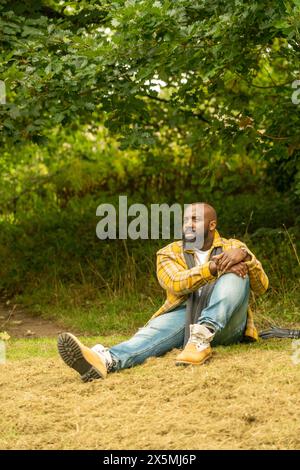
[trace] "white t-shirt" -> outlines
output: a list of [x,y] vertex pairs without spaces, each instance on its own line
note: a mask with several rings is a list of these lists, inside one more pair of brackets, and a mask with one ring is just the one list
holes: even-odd
[[[194,250],[195,256],[195,264],[197,265],[201,265],[205,264],[208,260],[209,256],[209,250],[204,251],[197,249]],[[198,291],[199,295],[200,295],[202,288],[201,286]]]

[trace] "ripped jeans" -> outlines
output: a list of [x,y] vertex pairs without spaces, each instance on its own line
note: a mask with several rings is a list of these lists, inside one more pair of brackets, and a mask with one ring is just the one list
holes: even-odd
[[[217,281],[214,287],[208,306],[204,309],[198,322],[200,324],[206,324],[214,329],[216,333],[212,345],[227,345],[241,341],[243,337],[247,319],[247,312],[250,289],[249,279],[248,275],[243,279],[232,273],[228,273],[221,276]],[[135,366],[144,362],[147,358],[155,356],[160,356],[173,349],[183,347],[185,326],[185,316],[186,306],[180,305],[179,307],[167,313],[161,315],[151,320],[143,327],[139,329],[135,335],[128,340],[112,347],[109,350],[114,361],[114,366],[112,370],[118,370]]]

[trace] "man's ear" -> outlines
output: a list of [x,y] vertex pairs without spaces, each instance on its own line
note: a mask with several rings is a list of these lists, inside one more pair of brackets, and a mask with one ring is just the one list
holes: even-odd
[[210,221],[209,226],[210,231],[212,231],[216,229],[216,222],[217,221],[214,220]]

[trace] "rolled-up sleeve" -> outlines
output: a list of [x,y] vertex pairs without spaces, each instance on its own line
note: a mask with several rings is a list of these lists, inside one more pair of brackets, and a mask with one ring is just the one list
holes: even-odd
[[249,279],[250,281],[250,286],[253,292],[258,295],[261,295],[265,293],[269,286],[269,280],[263,268],[261,263],[244,243],[240,243],[240,247],[245,248],[251,257],[251,259],[245,262],[248,268]]

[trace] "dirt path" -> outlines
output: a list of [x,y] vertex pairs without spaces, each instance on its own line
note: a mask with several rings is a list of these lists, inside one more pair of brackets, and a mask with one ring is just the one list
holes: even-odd
[[38,316],[33,316],[16,304],[0,303],[0,331],[6,331],[11,337],[15,338],[32,337],[36,338],[43,337],[57,337],[55,336],[66,329],[64,327],[56,322],[44,319]]
[[241,345],[230,350],[225,348],[216,348],[214,356],[210,363],[199,367],[177,368],[173,363],[178,351],[172,351],[164,357],[150,359],[144,365],[109,375],[106,380],[83,384],[74,371],[66,367],[56,355],[48,359],[34,358],[7,362],[0,371],[1,408],[0,417],[0,449],[264,449],[300,449],[300,366],[291,362],[291,341],[272,340],[265,345]]

